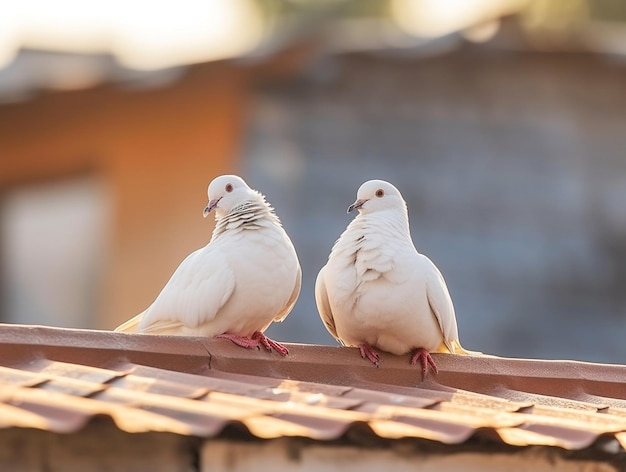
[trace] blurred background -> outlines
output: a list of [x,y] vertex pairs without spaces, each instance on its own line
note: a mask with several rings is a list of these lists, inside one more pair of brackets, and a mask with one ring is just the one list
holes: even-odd
[[461,340],[466,348],[504,356],[626,362],[626,86],[626,3],[621,0],[206,0],[101,2],[23,0],[4,5],[0,21],[0,321],[108,330],[149,306],[182,258],[208,242],[214,222],[202,219],[207,184],[219,173],[238,173],[269,198],[294,242],[303,266],[303,290],[295,309],[283,324],[271,326],[268,335],[278,340],[336,345],[319,320],[313,296],[314,281],[334,242],[353,216],[345,214],[361,182],[375,177],[389,180],[401,190],[408,204],[414,243],[442,270],[455,303]]

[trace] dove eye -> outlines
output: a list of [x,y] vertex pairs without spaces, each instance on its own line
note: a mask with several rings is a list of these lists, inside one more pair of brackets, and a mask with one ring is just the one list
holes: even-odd
[[233,189],[233,185],[229,183],[225,187],[226,192],[231,193]]
[[378,189],[375,194],[377,196],[375,197],[382,198],[384,196],[384,192],[383,189]]

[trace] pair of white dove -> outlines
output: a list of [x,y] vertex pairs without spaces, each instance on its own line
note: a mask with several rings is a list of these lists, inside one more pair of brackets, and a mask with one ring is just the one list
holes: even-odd
[[[361,355],[379,367],[378,349],[397,355],[411,353],[411,365],[421,361],[423,376],[430,367],[437,373],[437,367],[429,352],[466,353],[460,345],[453,303],[443,277],[433,262],[416,250],[411,238],[406,204],[398,190],[390,183],[380,180],[366,181],[358,190],[357,199],[347,210],[359,212],[333,246],[327,264],[320,270],[315,287],[315,297],[320,316],[331,335],[344,345],[359,347]],[[234,175],[224,175],[213,179],[208,188],[209,201],[203,216],[215,210],[216,224],[210,242],[185,258],[152,304],[143,312],[118,327],[115,331],[150,334],[195,335],[229,339],[240,346],[273,349],[284,356],[289,352],[285,346],[266,337],[263,333],[272,322],[284,320],[295,304],[301,290],[301,269],[295,249],[274,211],[263,195],[249,187],[243,179]]]

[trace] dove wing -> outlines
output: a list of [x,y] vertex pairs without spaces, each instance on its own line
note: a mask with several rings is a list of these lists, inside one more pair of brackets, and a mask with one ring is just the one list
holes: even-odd
[[325,265],[318,274],[315,286],[315,298],[318,310],[324,324],[329,332],[337,341],[342,342],[338,337],[333,315],[328,298],[324,274],[326,267]]
[[214,319],[218,312],[226,303],[234,292],[235,286],[235,277],[226,257],[219,251],[209,245],[189,255],[179,266],[153,303],[146,311],[118,327],[117,331],[126,331],[130,328],[137,332],[153,334],[179,334],[184,327],[193,328],[209,322]]
[[299,296],[301,288],[301,283],[302,273],[301,268],[298,264],[298,270],[296,279],[293,290],[287,303],[281,311],[275,316],[274,321],[279,322],[283,321],[293,308]]
[[421,256],[426,267],[426,283],[428,303],[438,323],[443,335],[443,343],[448,351],[454,353],[460,345],[458,341],[458,332],[453,304],[445,281],[441,273],[431,260],[421,254]]

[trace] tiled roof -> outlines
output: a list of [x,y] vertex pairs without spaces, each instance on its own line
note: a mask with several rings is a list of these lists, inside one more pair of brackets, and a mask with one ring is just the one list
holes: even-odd
[[610,443],[616,451],[626,446],[626,366],[593,364],[580,362],[513,359],[433,354],[440,371],[422,381],[419,369],[408,364],[408,358],[382,354],[380,369],[361,359],[357,349],[349,348],[288,344],[290,353],[285,359],[274,353],[243,349],[226,340],[142,335],[42,327],[3,325],[0,331],[0,427],[34,428],[61,433],[80,431],[93,417],[109,416],[121,430],[129,432],[163,431],[206,438],[217,437],[233,426],[261,439],[293,436],[325,441],[350,437],[351,433],[370,435],[373,439],[421,438],[448,444],[460,444],[473,437],[517,446],[548,445],[574,450]]

